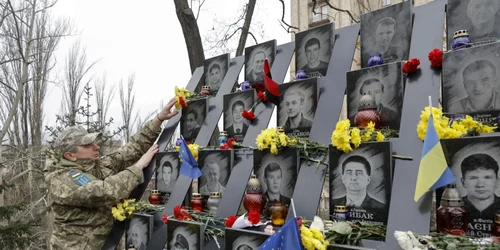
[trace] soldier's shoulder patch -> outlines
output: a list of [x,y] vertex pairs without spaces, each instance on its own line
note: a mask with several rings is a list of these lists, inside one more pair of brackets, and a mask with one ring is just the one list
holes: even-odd
[[82,186],[90,182],[91,180],[86,174],[78,170],[73,170],[69,172],[69,175],[70,177],[77,185]]

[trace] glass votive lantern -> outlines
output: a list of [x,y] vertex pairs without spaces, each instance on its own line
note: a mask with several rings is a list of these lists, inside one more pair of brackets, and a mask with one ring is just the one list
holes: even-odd
[[210,87],[211,86],[202,86],[202,90],[201,90],[200,94],[205,95],[210,95],[211,92]]
[[209,198],[207,202],[207,207],[210,213],[215,214],[216,210],[217,211],[221,197],[221,193],[219,192],[211,192],[209,196]]
[[194,210],[198,211],[203,212],[204,208],[204,201],[202,195],[198,193],[193,193],[191,199],[191,206],[192,210]]

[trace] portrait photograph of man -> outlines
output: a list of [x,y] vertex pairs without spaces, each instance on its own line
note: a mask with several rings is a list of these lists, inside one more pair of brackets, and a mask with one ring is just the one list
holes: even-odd
[[230,55],[228,54],[224,54],[219,56],[213,57],[205,60],[204,67],[204,85],[210,87],[211,92],[217,92],[220,87],[229,67],[229,63]]
[[134,246],[135,249],[140,250],[145,250],[150,239],[152,233],[153,221],[153,217],[149,215],[139,214],[134,214],[129,224],[129,227],[126,233],[126,243],[127,247],[130,246]]
[[230,250],[258,250],[260,245],[270,236],[263,232],[246,230],[244,229],[237,229],[225,228],[225,249]]
[[266,57],[271,67],[275,57],[276,51],[276,40],[272,40],[266,42],[245,48],[245,80],[254,83],[259,83],[264,81],[263,67]]
[[448,164],[456,178],[456,186],[464,202],[467,218],[468,227],[467,235],[477,237],[490,237],[496,214],[500,208],[500,192],[499,187],[500,181],[498,176],[500,159],[500,136],[492,137],[474,137],[442,140],[442,144]]
[[182,111],[181,124],[180,126],[181,130],[181,134],[187,142],[194,142],[197,136],[206,117],[207,111],[207,99],[201,99],[199,100],[189,101],[187,108],[183,108]]
[[481,114],[483,119],[485,114],[497,113],[500,109],[499,79],[499,69],[500,61],[496,53],[500,48],[500,43],[483,45],[467,49],[459,50],[447,53],[443,57],[443,110],[448,113],[461,114],[470,114],[473,116],[477,114]]
[[361,144],[359,148],[355,149],[351,152],[346,154],[330,145],[330,209],[332,214],[336,205],[347,206],[350,212],[350,221],[357,221],[381,224],[387,224],[388,209],[390,202],[392,167],[392,151],[390,142],[371,142]]
[[289,207],[297,179],[298,171],[298,159],[297,150],[294,148],[288,148],[280,151],[279,155],[273,155],[269,150],[261,151],[254,151],[254,172],[261,183],[263,192],[266,198],[268,203],[275,201],[283,202],[287,206]]
[[296,52],[295,67],[296,71],[300,70],[304,70],[306,74],[309,78],[326,76],[335,40],[334,27],[334,23],[330,23],[321,26],[297,33],[295,36]]
[[289,135],[304,137],[308,137],[314,118],[317,106],[317,78],[313,78],[304,80],[291,82],[279,85],[280,95],[280,101],[278,107],[277,121],[278,126],[284,127],[285,133]]
[[243,118],[242,114],[243,110],[249,110],[254,103],[256,98],[255,96],[256,94],[254,89],[247,89],[249,90],[240,91],[235,93],[224,95],[223,100],[224,112],[224,116],[223,125],[224,129],[228,134],[228,138],[234,137],[237,141],[242,142],[246,133],[250,123],[247,119]]
[[156,160],[157,165],[156,166],[155,179],[156,177],[156,189],[162,193],[171,192],[174,185],[177,179],[179,172],[179,156],[178,152],[160,152],[162,153],[157,153]]
[[495,41],[500,39],[500,29],[498,29],[498,25],[500,25],[500,16],[499,12],[500,8],[500,1],[494,0],[448,0],[446,15],[447,23],[447,37],[448,49],[450,51],[455,31],[466,29],[469,33],[469,37],[473,43],[488,42]]
[[412,28],[412,22],[411,7],[412,1],[406,1],[366,13],[361,15],[361,29],[360,33],[361,45],[361,52],[362,68],[368,67],[368,61],[371,55],[378,54],[382,56],[384,63],[389,63],[401,61],[408,59]]
[[168,223],[167,232],[167,240],[166,249],[171,250],[201,250],[203,247],[203,224],[197,222],[187,221],[180,221],[173,219],[169,219]]
[[380,121],[376,126],[382,128],[387,128],[399,130],[400,126],[403,98],[403,87],[404,85],[401,68],[401,62],[386,64],[353,71],[347,73],[347,110],[351,125],[355,125],[355,117],[358,111],[359,102],[363,95],[368,94],[375,100]]
[[228,180],[231,172],[232,162],[232,150],[201,150],[199,154],[198,164],[203,174],[199,179],[199,193],[205,196],[209,196],[211,192],[219,192],[223,195]]

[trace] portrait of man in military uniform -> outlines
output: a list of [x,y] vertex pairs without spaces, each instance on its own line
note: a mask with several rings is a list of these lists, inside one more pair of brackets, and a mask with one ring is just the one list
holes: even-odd
[[242,229],[235,229],[227,228],[225,232],[225,245],[226,249],[231,250],[258,250],[260,245],[270,236],[262,232],[257,231],[253,231]]
[[203,231],[204,227],[202,223],[195,222],[191,221],[181,221],[173,219],[169,219],[168,223],[167,232],[167,237],[168,241],[166,245],[166,249],[177,250],[201,250],[203,246]]

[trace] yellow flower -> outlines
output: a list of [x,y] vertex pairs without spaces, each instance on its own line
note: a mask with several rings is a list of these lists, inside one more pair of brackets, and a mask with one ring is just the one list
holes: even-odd
[[278,150],[277,146],[274,142],[272,145],[271,143],[271,147],[270,152],[275,155],[277,155],[279,151]]
[[180,102],[180,97],[178,96],[174,97],[176,98],[175,107],[178,111],[179,110],[183,107],[182,106]]
[[365,131],[361,137],[361,140],[365,142],[370,141],[372,136],[372,133],[374,132],[367,130],[365,130]]
[[336,129],[334,130],[339,131],[340,131],[340,132],[349,130],[350,126],[350,120],[346,119],[346,120],[339,121],[336,125]]
[[353,128],[351,131],[351,139],[352,143],[356,149],[357,148],[358,148],[361,143],[361,141],[360,130],[357,128]]
[[350,142],[351,136],[349,135],[349,131],[344,131],[338,132],[340,131],[334,131],[334,132],[332,135],[332,145],[336,147],[337,147],[337,149],[341,150],[347,153],[348,152],[352,151],[352,146],[351,148]]
[[305,249],[308,250],[315,250],[315,247],[311,240],[311,238],[305,237],[302,235],[301,234],[302,243]]
[[310,229],[303,225],[300,228],[301,235],[305,236],[305,237],[309,238],[313,237],[313,234]]
[[322,240],[324,239],[323,233],[320,231],[316,229],[312,228],[310,228],[310,230],[312,233],[315,239]]
[[385,136],[379,131],[378,132],[377,130],[376,141],[381,142],[379,141],[383,141],[385,140]]
[[367,126],[366,129],[369,131],[374,131],[375,129],[375,123],[372,121],[370,121]]
[[491,127],[487,125],[483,125],[481,128],[481,133],[493,133],[496,128],[497,130],[497,127]]
[[180,150],[180,146],[175,146],[175,150],[178,151]]
[[460,123],[465,126],[466,129],[471,129],[477,126],[478,124],[478,122],[472,119],[472,117],[468,115],[466,115],[466,118],[461,120]]
[[281,146],[286,147],[287,145],[288,138],[287,138],[286,134],[279,134],[279,139]]

